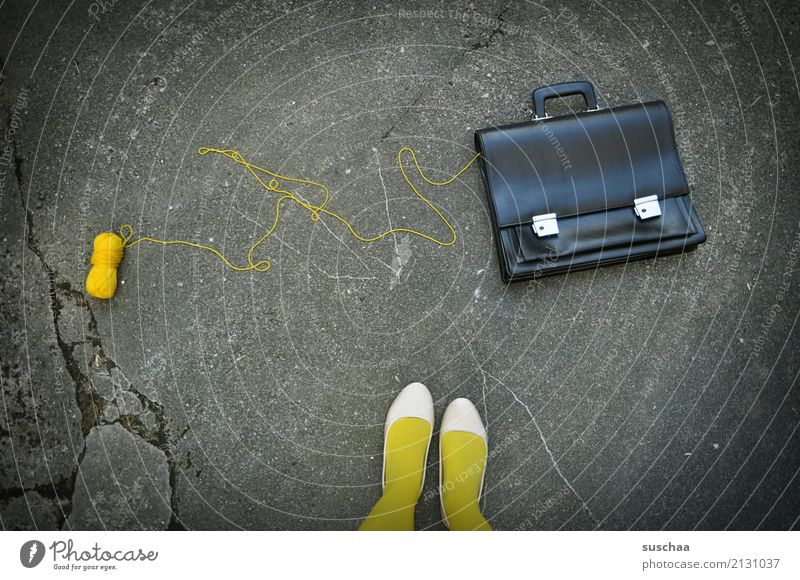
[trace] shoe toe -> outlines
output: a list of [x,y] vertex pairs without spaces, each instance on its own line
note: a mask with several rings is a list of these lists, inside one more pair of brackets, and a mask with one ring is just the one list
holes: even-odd
[[460,398],[452,401],[446,409],[442,418],[440,433],[442,435],[450,431],[462,431],[476,434],[482,438],[488,445],[488,440],[485,427],[478,411],[474,404],[469,400],[465,398]]
[[419,382],[415,382],[406,386],[397,396],[391,406],[387,414],[385,428],[387,432],[392,423],[400,418],[409,417],[415,417],[423,419],[433,425],[434,421],[434,412],[432,396],[426,386]]

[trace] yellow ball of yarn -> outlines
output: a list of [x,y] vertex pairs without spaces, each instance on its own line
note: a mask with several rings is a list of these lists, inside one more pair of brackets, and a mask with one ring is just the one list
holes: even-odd
[[113,232],[104,232],[95,237],[94,244],[94,249],[91,259],[92,267],[88,274],[86,282],[86,292],[95,298],[108,299],[114,296],[117,285],[117,271],[124,252],[124,243],[122,238]]

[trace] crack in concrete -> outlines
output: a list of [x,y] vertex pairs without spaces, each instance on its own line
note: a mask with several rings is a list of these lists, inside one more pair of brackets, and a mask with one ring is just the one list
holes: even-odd
[[502,29],[505,22],[503,17],[508,7],[504,7],[499,13],[491,15],[499,24],[493,29],[489,31],[488,37],[485,41],[474,43],[471,49],[473,51],[488,48],[493,43],[496,36],[499,35],[505,35],[505,31]]
[[[105,354],[96,318],[90,304],[81,292],[72,288],[69,281],[59,282],[59,274],[48,262],[34,235],[33,214],[25,202],[23,191],[23,160],[18,154],[15,136],[12,140],[14,174],[26,223],[26,246],[38,259],[48,278],[51,299],[50,306],[55,337],[66,369],[75,387],[75,398],[81,417],[80,427],[85,441],[76,459],[76,467],[70,477],[30,488],[8,488],[0,491],[0,499],[17,497],[34,491],[54,502],[57,508],[59,527],[63,527],[69,517],[78,474],[87,449],[86,438],[91,430],[101,425],[118,423],[130,432],[161,450],[166,456],[169,468],[169,482],[171,490],[170,504],[172,515],[167,529],[186,529],[179,517],[177,507],[177,486],[180,466],[174,454],[169,425],[164,406],[130,385],[125,389],[135,395],[143,407],[155,415],[155,429],[148,428],[136,414],[121,414],[117,420],[108,422],[102,419],[104,407],[110,403],[97,394],[88,376],[83,371],[74,353],[75,347],[88,342],[95,350],[95,366],[108,372],[115,368],[122,372],[113,360]],[[461,337],[482,376],[482,404],[488,433],[487,377],[500,383],[528,413],[558,474],[592,517],[597,522],[588,506],[562,472],[532,412],[507,385],[486,371],[469,343]],[[60,324],[65,298],[87,311],[89,319],[87,327],[88,341],[65,341]],[[489,31],[487,39],[472,46],[471,50],[487,49],[498,35],[503,35],[504,9],[494,16],[498,22],[498,26]],[[318,268],[327,277],[334,279],[374,280],[375,277],[357,277],[331,274]],[[425,94],[424,89],[414,99],[410,107],[416,106]],[[382,140],[388,138],[397,125],[392,125],[382,136]],[[387,215],[391,229],[391,218],[388,214],[388,197],[386,197]],[[384,195],[388,196],[381,174]],[[177,439],[186,434],[188,426]],[[395,254],[398,240],[394,239]],[[398,275],[393,267],[384,264]],[[0,60],[0,69],[5,67]]]
[[588,504],[564,474],[541,429],[534,415],[527,404],[523,402],[507,384],[484,369],[482,364],[478,359],[470,343],[462,336],[459,336],[465,345],[483,377],[482,395],[487,435],[489,431],[488,411],[486,401],[487,377],[505,388],[512,396],[515,401],[523,407],[529,416],[535,428],[554,469],[559,476],[592,519],[598,528],[601,523],[594,514]]
[[382,135],[381,140],[384,140],[388,138],[393,130],[395,129],[395,125],[393,125]]
[[153,414],[155,418],[155,425],[152,429],[144,423],[138,414],[132,413],[124,413],[116,420],[105,424],[119,423],[123,428],[159,449],[166,457],[169,475],[171,515],[167,530],[187,530],[179,516],[177,488],[178,478],[181,472],[181,466],[174,453],[174,445],[187,431],[188,427],[178,436],[173,438],[164,406],[140,391],[131,384],[120,367],[110,358],[101,353],[105,368],[110,373],[111,369],[116,369],[123,377],[127,385],[123,390],[130,392],[138,399],[143,409]]
[[535,428],[554,469],[558,475],[566,485],[571,492],[592,519],[595,524],[596,528],[600,526],[600,522],[594,514],[588,504],[564,474],[541,429],[534,415],[527,404],[522,401],[510,387],[501,380],[490,373],[483,368],[483,364],[479,361],[471,345],[463,336],[459,336],[469,352],[483,378],[482,391],[482,399],[484,410],[484,417],[487,434],[489,433],[489,427],[488,410],[486,401],[487,389],[487,377],[501,385],[511,394],[515,401],[523,407],[529,416]]
[[[79,364],[74,355],[75,347],[88,341],[69,342],[65,341],[60,324],[65,299],[69,299],[88,313],[89,319],[87,330],[88,340],[95,351],[95,366],[106,370],[110,374],[111,369],[118,368],[115,362],[105,355],[97,321],[90,304],[81,292],[72,289],[69,281],[58,282],[58,273],[47,261],[34,235],[33,214],[26,204],[23,192],[24,178],[22,168],[23,159],[19,156],[15,134],[11,141],[14,170],[21,207],[25,214],[26,246],[38,259],[48,278],[51,314],[55,337],[66,369],[75,387],[75,398],[81,417],[80,425],[84,440],[83,447],[76,457],[76,466],[71,475],[60,480],[28,489],[18,489],[4,490],[0,497],[23,495],[29,491],[35,491],[55,502],[58,528],[63,529],[72,511],[74,494],[78,475],[87,449],[86,438],[92,429],[101,425],[101,418],[107,402],[96,393],[88,376],[82,372]],[[177,501],[177,483],[180,466],[174,455],[170,438],[170,430],[164,407],[130,386],[127,390],[138,398],[143,407],[153,413],[156,419],[156,429],[148,431],[138,418],[132,419],[130,415],[120,417],[120,424],[130,432],[155,446],[165,454],[169,469],[171,519],[167,529],[187,529],[178,516]]]
[[[23,177],[22,166],[23,160],[18,153],[16,141],[16,132],[6,132],[12,135],[10,145],[13,152],[11,159],[21,206],[25,214],[25,246],[37,257],[45,272],[48,280],[51,312],[57,344],[61,352],[67,372],[75,384],[76,390],[76,403],[81,414],[81,426],[85,436],[84,421],[84,410],[90,402],[80,395],[83,391],[81,374],[72,356],[72,349],[62,338],[58,324],[58,320],[61,310],[61,304],[58,298],[56,274],[45,259],[33,235],[33,220],[31,211],[27,207],[23,194]],[[57,524],[60,528],[69,516],[72,506],[72,500],[78,468],[76,467],[71,476],[28,489],[14,488],[3,490],[2,497],[13,497],[34,491],[54,501]],[[8,104],[3,104],[8,120],[8,129],[11,128],[12,115]],[[85,452],[85,445],[76,458],[77,466],[79,466]],[[0,60],[0,68],[4,69],[5,65]]]
[[47,499],[52,503],[52,512],[58,528],[61,529],[68,516],[71,509],[72,497],[74,490],[74,485],[70,478],[62,478],[61,480],[38,485],[29,488],[13,487],[0,490],[0,501],[5,501],[20,497],[24,497],[27,505],[28,499],[26,494],[34,492]]
[[491,376],[485,370],[475,354],[470,343],[465,340],[463,336],[459,335],[460,338],[467,348],[472,358],[478,367],[478,369],[481,373],[483,381],[482,382],[482,405],[484,409],[484,418],[487,437],[489,432],[489,422],[487,402],[487,376]]
[[[504,15],[508,9],[506,5],[503,9],[496,13],[492,14],[491,19],[497,22],[497,26],[494,28],[488,31],[488,36],[485,40],[474,43],[463,51],[462,56],[475,51],[488,48],[494,43],[495,39],[498,35],[505,35],[506,33],[503,29],[503,27],[506,23]],[[485,34],[487,30],[481,30],[480,35]]]
[[582,496],[575,488],[563,472],[542,431],[534,415],[527,404],[522,401],[511,388],[502,381],[496,377],[487,372],[487,375],[501,385],[511,394],[515,401],[523,407],[529,416],[535,428],[554,469],[559,476],[581,505],[591,518],[595,524],[595,529],[599,528],[600,522]]

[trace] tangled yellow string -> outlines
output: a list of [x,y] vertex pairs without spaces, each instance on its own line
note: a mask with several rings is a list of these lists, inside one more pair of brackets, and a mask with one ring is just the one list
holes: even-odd
[[[405,233],[417,236],[444,247],[452,246],[457,241],[457,235],[455,230],[436,205],[420,193],[408,177],[402,162],[402,153],[409,152],[419,176],[430,185],[438,187],[449,185],[465,172],[478,158],[480,154],[475,155],[448,180],[440,182],[429,179],[424,173],[418,162],[415,152],[409,147],[404,147],[397,152],[397,164],[407,184],[417,196],[430,207],[449,229],[451,236],[450,241],[443,241],[416,230],[402,227],[390,229],[373,237],[366,237],[359,234],[348,220],[339,214],[326,208],[331,196],[329,189],[323,184],[300,178],[287,177],[250,163],[237,151],[229,149],[223,150],[201,146],[198,150],[199,155],[206,155],[210,153],[220,154],[245,167],[265,190],[281,194],[276,203],[273,222],[265,234],[261,237],[248,249],[246,266],[238,266],[234,264],[219,251],[210,246],[183,240],[164,240],[148,237],[140,237],[132,241],[134,230],[130,224],[124,224],[119,231],[123,241],[122,248],[131,248],[142,242],[149,242],[162,245],[183,245],[211,252],[230,268],[236,271],[247,271],[252,270],[263,272],[270,269],[271,263],[269,259],[254,262],[252,256],[256,249],[273,234],[279,223],[282,204],[287,201],[291,201],[310,212],[312,221],[317,221],[321,214],[332,217],[344,224],[352,235],[360,241],[366,243],[374,242],[392,234]],[[321,189],[324,193],[324,200],[318,205],[314,205],[303,200],[287,189],[283,182],[294,183],[313,186]],[[258,173],[269,176],[267,183]]]

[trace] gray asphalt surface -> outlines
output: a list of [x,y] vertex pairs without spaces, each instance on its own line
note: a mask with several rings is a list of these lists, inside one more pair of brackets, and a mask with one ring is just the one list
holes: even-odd
[[[451,3],[190,1],[26,2],[1,3],[0,166],[0,353],[3,362],[0,430],[0,521],[4,529],[354,529],[380,495],[383,418],[395,394],[410,381],[426,382],[437,403],[437,419],[455,396],[472,398],[488,425],[491,445],[483,512],[496,529],[797,529],[800,513],[800,402],[798,395],[800,215],[798,197],[798,4],[790,0],[746,3],[455,2]],[[394,159],[401,146],[411,145],[432,177],[442,180],[470,158],[475,128],[530,119],[530,90],[574,78],[592,80],[604,107],[663,98],[673,111],[680,152],[709,241],[694,253],[513,285],[500,281],[483,186],[474,168],[447,189],[420,186],[454,223],[460,241],[449,249],[404,234],[364,246],[336,222],[287,206],[275,236],[255,254],[273,262],[267,273],[234,273],[203,252],[141,244],[124,256],[117,296],[108,302],[88,298],[83,287],[95,234],[131,223],[138,234],[210,243],[241,264],[249,246],[272,221],[274,198],[226,158],[198,156],[200,146],[238,149],[256,164],[330,185],[334,208],[367,233],[408,225],[444,238],[448,232],[404,184]],[[435,440],[416,527],[440,529]]]

